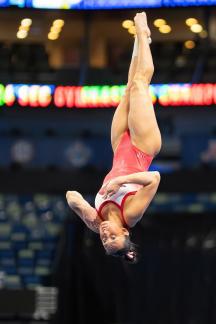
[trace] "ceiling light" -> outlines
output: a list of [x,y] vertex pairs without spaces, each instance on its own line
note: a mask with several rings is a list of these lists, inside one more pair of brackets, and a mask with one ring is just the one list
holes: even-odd
[[30,27],[29,26],[25,26],[21,25],[19,26],[19,30],[27,31],[28,32]]
[[164,25],[166,25],[166,20],[160,18],[155,20],[154,21],[154,26],[159,28],[160,27]]
[[195,24],[190,27],[191,31],[195,33],[198,33],[202,32],[203,28],[200,24]]
[[57,33],[50,32],[48,35],[48,39],[51,40],[55,40],[59,38],[59,34]]
[[65,23],[64,20],[60,19],[58,19],[53,22],[53,26],[58,26],[56,27],[62,28],[63,27]]
[[60,33],[61,32],[61,28],[60,28],[56,26],[52,26],[50,30],[50,32],[55,33]]
[[187,18],[185,22],[186,24],[187,25],[190,27],[193,25],[198,23],[198,20],[195,18],[188,18],[188,20]]
[[193,49],[195,46],[196,45],[194,41],[192,40],[187,40],[186,42],[185,40],[184,46],[188,49]]
[[26,38],[28,34],[27,31],[23,30],[19,30],[17,33],[17,38],[22,39]]
[[26,18],[22,20],[21,23],[22,26],[29,26],[27,27],[31,26],[32,22],[32,19],[28,18]]
[[171,32],[171,26],[167,25],[162,25],[159,29],[160,32],[166,34]]
[[122,22],[122,27],[126,29],[128,29],[134,25],[134,22],[131,20],[126,20]]
[[129,33],[133,35],[137,34],[136,33],[136,29],[135,26],[131,26],[128,30]]

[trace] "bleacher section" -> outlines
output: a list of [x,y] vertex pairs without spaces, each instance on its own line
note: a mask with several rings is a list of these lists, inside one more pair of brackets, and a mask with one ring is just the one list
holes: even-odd
[[46,284],[48,278],[51,272],[57,242],[62,223],[67,213],[66,206],[62,197],[47,196],[41,195],[28,196],[2,195],[0,198],[0,267],[2,271],[6,273],[5,281],[4,285],[8,288],[15,288],[26,287],[31,288],[35,286]]
[[[71,214],[64,197],[60,195],[52,195],[37,194],[28,196],[8,195],[0,195],[0,285],[6,288],[16,289],[19,288],[33,288],[38,286],[49,285],[49,280],[52,273],[60,231],[64,220]],[[207,193],[193,194],[195,193],[185,194],[174,193],[172,194],[158,193],[147,211],[148,215],[164,213],[173,214],[174,218],[176,213],[196,214],[209,213],[215,213],[216,209],[216,193],[206,194]],[[94,197],[89,196],[85,198],[93,205]]]

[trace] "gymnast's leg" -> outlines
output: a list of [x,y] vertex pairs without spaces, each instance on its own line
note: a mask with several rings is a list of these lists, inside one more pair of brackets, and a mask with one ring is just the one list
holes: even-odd
[[134,45],[132,57],[129,69],[127,86],[126,89],[125,93],[121,99],[121,100],[114,114],[111,129],[111,139],[113,151],[115,151],[116,147],[117,147],[120,140],[122,134],[127,130],[128,130],[128,116],[129,110],[130,92],[130,88],[132,84],[133,78],[135,74],[136,70],[137,63],[138,47],[138,41],[136,36],[134,43]]
[[130,106],[128,118],[128,123],[130,131],[132,143],[141,150],[150,155],[155,156],[160,151],[161,145],[161,134],[157,122],[150,94],[149,93],[149,85],[154,71],[154,67],[150,47],[149,48],[148,35],[149,30],[148,28],[146,14],[144,13],[136,14],[135,22],[138,40],[138,53],[136,70],[130,90]]

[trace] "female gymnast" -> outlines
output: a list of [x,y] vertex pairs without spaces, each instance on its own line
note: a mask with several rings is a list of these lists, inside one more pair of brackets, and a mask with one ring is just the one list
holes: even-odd
[[141,218],[155,195],[159,185],[160,179],[160,174],[156,171],[148,171],[150,165],[153,159],[158,153],[161,147],[161,136],[154,111],[151,98],[149,94],[149,86],[154,70],[153,62],[149,44],[151,42],[150,31],[148,27],[146,14],[144,12],[136,14],[135,19],[136,34],[133,53],[128,76],[128,81],[125,93],[121,101],[114,114],[111,130],[111,141],[114,154],[112,169],[106,176],[100,189],[95,199],[95,209],[83,198],[81,194],[75,191],[68,191],[66,194],[67,201],[70,207],[84,222],[91,230],[99,234],[103,245],[108,255],[119,256],[131,263],[137,263],[137,252],[135,246],[130,239],[130,229],[136,225]]

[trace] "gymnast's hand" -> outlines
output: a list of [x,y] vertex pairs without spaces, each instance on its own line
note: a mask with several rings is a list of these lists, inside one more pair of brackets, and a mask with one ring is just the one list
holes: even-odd
[[103,186],[99,192],[101,194],[102,194],[104,199],[110,198],[110,197],[116,193],[117,193],[121,186],[125,186],[119,181],[118,182],[118,178],[117,178],[110,180],[108,183]]

